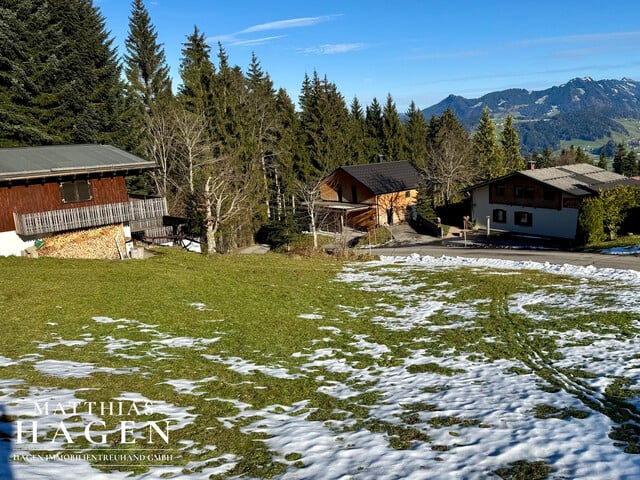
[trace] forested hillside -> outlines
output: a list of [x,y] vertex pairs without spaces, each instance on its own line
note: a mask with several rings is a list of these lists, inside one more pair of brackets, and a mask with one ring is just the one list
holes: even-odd
[[640,119],[640,83],[626,78],[619,80],[594,80],[587,77],[574,79],[562,85],[539,91],[516,89],[493,92],[476,99],[469,99],[452,95],[435,105],[423,110],[424,116],[439,115],[448,108],[453,110],[466,128],[473,129],[480,117],[483,107],[489,108],[496,122],[510,114],[514,117],[521,140],[524,154],[547,149],[555,150],[560,148],[561,141],[569,141],[575,139],[594,141],[619,134],[624,136],[630,133],[617,119]]
[[[451,107],[427,120],[413,102],[402,118],[391,95],[363,106],[356,97],[347,102],[336,85],[316,71],[309,75],[301,72],[299,93],[277,88],[254,54],[246,71],[233,64],[222,44],[212,47],[199,27],[185,33],[177,85],[172,84],[163,48],[157,41],[157,32],[142,0],[133,0],[124,52],[118,57],[99,9],[86,0],[0,0],[0,147],[80,143],[111,143],[157,163],[155,173],[134,183],[139,191],[168,197],[171,214],[187,217],[192,233],[206,237],[210,252],[223,252],[253,241],[255,233],[266,227],[296,230],[308,226],[310,219],[296,219],[296,208],[302,199],[317,199],[319,180],[340,165],[407,159],[423,174],[419,208],[428,216],[435,206],[456,202],[467,186],[524,167],[514,116],[508,113],[498,133],[487,109],[481,110],[472,136]],[[588,161],[579,149],[568,151],[561,162]],[[548,155],[542,157],[547,166],[557,161]]]

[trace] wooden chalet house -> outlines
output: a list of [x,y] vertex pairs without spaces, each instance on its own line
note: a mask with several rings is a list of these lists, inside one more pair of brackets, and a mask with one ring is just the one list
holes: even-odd
[[126,176],[137,175],[154,168],[154,164],[110,145],[62,145],[58,146],[25,147],[0,149],[0,255],[20,255],[23,250],[34,245],[34,240],[45,239],[62,232],[75,231],[109,225],[122,225],[123,237],[131,237],[131,232],[162,225],[162,217],[168,214],[165,198],[129,198],[125,181]]
[[322,181],[320,188],[321,200],[319,207],[325,211],[342,218],[342,222],[349,227],[364,230],[379,225],[389,225],[405,221],[408,215],[407,210],[416,203],[419,172],[407,161],[392,161],[339,167]]
[[527,170],[512,173],[469,188],[472,198],[472,217],[478,228],[485,229],[488,225],[491,230],[514,232],[515,233],[574,240],[577,233],[579,209],[584,198],[598,195],[600,191],[606,191],[620,185],[627,186],[640,186],[640,181],[599,168],[589,164],[575,164],[563,166],[537,169],[533,166]]

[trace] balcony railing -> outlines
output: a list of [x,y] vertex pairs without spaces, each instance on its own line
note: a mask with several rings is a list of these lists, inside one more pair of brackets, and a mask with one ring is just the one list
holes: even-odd
[[14,220],[17,234],[28,236],[33,236],[63,231],[80,229],[124,222],[130,222],[134,224],[142,224],[151,219],[160,219],[167,214],[166,198],[148,198],[146,199],[131,199],[127,202],[88,206],[23,214],[14,212]]

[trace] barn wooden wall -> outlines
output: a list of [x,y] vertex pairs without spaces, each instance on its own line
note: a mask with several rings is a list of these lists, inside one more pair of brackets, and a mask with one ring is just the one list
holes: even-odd
[[128,198],[126,184],[123,176],[105,178],[90,178],[92,189],[92,201],[63,204],[58,181],[50,181],[44,183],[12,186],[0,185],[0,231],[15,231],[13,213],[33,213],[43,211],[54,210],[112,203],[126,202]]

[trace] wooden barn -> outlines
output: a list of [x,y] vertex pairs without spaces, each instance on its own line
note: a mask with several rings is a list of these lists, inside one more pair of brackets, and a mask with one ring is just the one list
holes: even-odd
[[405,221],[407,217],[407,208],[416,204],[419,173],[408,161],[393,161],[340,167],[324,179],[320,189],[322,202],[318,206],[335,217],[341,217],[344,224],[353,228],[364,230],[379,225],[388,225]]
[[48,239],[63,232],[74,232],[108,226],[113,226],[121,230],[122,242],[117,250],[124,246],[124,239],[131,237],[131,232],[161,226],[163,217],[168,213],[165,198],[129,198],[124,177],[140,174],[155,167],[153,163],[109,145],[62,145],[55,146],[24,147],[0,149],[0,255],[19,255],[30,246],[46,244]]

